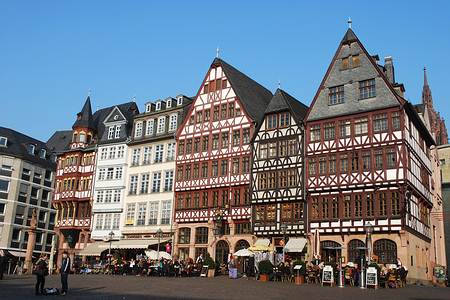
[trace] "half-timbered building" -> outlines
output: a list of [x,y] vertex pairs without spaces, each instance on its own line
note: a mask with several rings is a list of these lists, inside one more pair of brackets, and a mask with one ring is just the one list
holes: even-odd
[[[307,185],[310,233],[321,237],[313,239],[320,244],[322,259],[326,261],[341,256],[347,261],[358,262],[364,255],[364,248],[370,248],[374,258],[380,263],[397,263],[397,259],[409,267],[408,277],[412,279],[424,279],[429,262],[431,234],[429,215],[432,206],[430,188],[431,177],[430,148],[435,142],[413,105],[405,99],[403,85],[396,82],[392,57],[386,57],[384,65],[380,65],[378,56],[369,54],[352,30],[348,29],[338,48],[314,98],[307,116],[306,152],[307,168]],[[373,230],[372,242],[366,244],[366,233]]]
[[[88,97],[82,109],[78,114],[75,122],[72,127],[72,131],[58,131],[52,139],[52,143],[57,144],[59,150],[56,151],[57,157],[56,183],[53,201],[53,206],[57,212],[55,223],[55,230],[58,235],[59,244],[58,249],[58,265],[61,261],[63,252],[67,251],[72,259],[82,251],[90,241],[91,235],[91,223],[94,174],[95,170],[98,139],[103,136],[105,129],[104,121],[115,107],[110,107],[98,110],[93,115],[91,107],[90,97]],[[128,105],[129,109],[133,109],[133,105]]]
[[308,107],[279,88],[266,109],[264,118],[254,139],[253,146],[252,175],[252,184],[253,231],[255,236],[269,239],[281,251],[284,245],[286,236],[293,237],[303,237],[296,239],[305,246],[304,242],[306,209],[304,193],[304,167],[303,163],[304,151],[304,126],[303,122]]
[[228,254],[243,247],[247,247],[253,243],[251,232],[250,173],[252,151],[250,142],[272,96],[271,92],[221,59],[215,58],[202,83],[186,118],[177,133],[176,183],[175,188],[175,214],[176,238],[175,251],[181,258],[196,257],[207,252],[219,262],[226,262]]

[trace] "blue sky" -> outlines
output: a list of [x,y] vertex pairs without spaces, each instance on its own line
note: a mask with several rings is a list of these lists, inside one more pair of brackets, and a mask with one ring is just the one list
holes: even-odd
[[310,103],[337,47],[346,30],[348,16],[353,19],[353,29],[371,54],[378,54],[380,58],[393,55],[397,81],[405,83],[407,98],[414,103],[420,102],[423,79],[423,66],[427,65],[429,81],[437,108],[446,119],[450,119],[449,93],[450,45],[450,1],[232,1],[0,1],[0,125],[12,128],[43,140],[48,139],[54,131],[70,128],[90,89],[93,109],[129,101],[134,95],[141,111],[145,102],[179,94],[195,95],[219,45],[222,58],[271,90],[275,91],[279,79],[283,89],[305,103]]

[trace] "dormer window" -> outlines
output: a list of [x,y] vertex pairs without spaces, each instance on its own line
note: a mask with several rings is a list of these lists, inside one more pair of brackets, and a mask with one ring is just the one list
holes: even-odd
[[179,106],[183,104],[183,97],[179,97],[177,100],[177,106]]
[[167,100],[166,104],[166,108],[171,108],[172,106],[172,100],[170,99],[168,100]]
[[39,156],[41,159],[45,159],[46,157],[46,150],[44,149],[40,149],[39,154]]
[[151,104],[147,104],[146,107],[146,112],[151,112]]
[[118,139],[120,136],[121,129],[121,125],[116,125],[115,128],[115,139]]
[[110,126],[108,129],[108,140],[109,140],[114,138],[114,134],[115,130],[114,126]]
[[156,111],[162,110],[161,109],[161,103],[159,100],[156,104]]
[[6,137],[2,137],[1,135],[0,140],[0,147],[7,147],[7,143],[8,139]]
[[27,147],[27,151],[29,154],[34,155],[35,153],[35,145],[31,144],[28,144]]
[[84,133],[80,133],[79,136],[79,142],[81,143],[85,143],[86,141],[86,135]]

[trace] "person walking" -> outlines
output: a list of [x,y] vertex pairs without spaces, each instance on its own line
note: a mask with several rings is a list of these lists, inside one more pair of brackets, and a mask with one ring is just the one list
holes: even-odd
[[43,253],[35,264],[33,272],[36,276],[35,295],[40,295],[44,294],[45,278],[48,274],[48,270],[47,255]]
[[63,258],[60,270],[61,278],[62,289],[61,290],[61,295],[66,295],[68,291],[68,276],[70,272],[70,268],[71,262],[69,257],[68,256],[67,252],[64,252],[63,254]]

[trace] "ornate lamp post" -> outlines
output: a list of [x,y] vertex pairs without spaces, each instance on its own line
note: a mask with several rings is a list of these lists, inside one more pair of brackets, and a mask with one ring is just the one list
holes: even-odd
[[157,259],[159,262],[160,256],[160,241],[163,231],[162,232],[161,228],[158,228],[157,233],[156,231],[156,235],[158,238],[157,254]]
[[111,254],[112,242],[115,235],[113,231],[112,231],[108,234],[109,248],[108,252],[109,262],[109,268],[111,271],[111,256],[112,256]]

